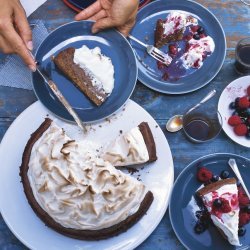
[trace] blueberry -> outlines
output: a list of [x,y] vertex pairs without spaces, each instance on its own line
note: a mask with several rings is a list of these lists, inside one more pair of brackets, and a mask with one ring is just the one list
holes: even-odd
[[238,180],[236,184],[238,188],[240,185],[241,187],[241,182]]
[[204,28],[200,26],[197,31],[198,34],[203,34],[205,32]]
[[248,131],[246,135],[246,139],[250,139],[250,131]]
[[235,100],[235,105],[238,106],[240,98],[238,96]]
[[226,170],[225,170],[221,172],[220,177],[223,179],[225,179],[229,177],[229,172]]
[[240,236],[244,236],[246,232],[246,229],[244,227],[240,227],[238,230],[238,235]]
[[213,175],[211,179],[212,182],[217,182],[219,180],[219,176],[217,175]]
[[213,203],[214,206],[218,208],[222,206],[222,203],[220,199],[215,199]]
[[248,213],[250,213],[250,205],[246,205],[248,206],[244,207],[244,210]]
[[199,210],[195,212],[195,217],[196,215],[197,219],[200,219],[202,216],[204,212],[201,210]]
[[235,109],[236,107],[235,102],[231,102],[229,105],[230,110],[231,109]]
[[233,115],[237,115],[238,117],[239,113],[235,110],[232,114]]
[[249,108],[242,110],[241,114],[245,117],[250,117],[250,108]]
[[193,37],[193,39],[198,40],[200,40],[200,38],[199,34],[194,34]]
[[195,233],[199,234],[203,233],[206,229],[206,228],[203,223],[202,223],[198,221],[195,226],[194,229]]

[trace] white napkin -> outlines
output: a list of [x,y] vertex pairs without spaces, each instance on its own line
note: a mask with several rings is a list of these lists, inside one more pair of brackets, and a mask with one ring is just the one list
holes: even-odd
[[24,8],[26,12],[26,15],[29,16],[31,14],[37,9],[44,3],[47,1],[45,0],[21,0],[21,3]]
[[[19,56],[15,55],[4,55],[0,53],[0,86],[5,86],[19,88],[32,90],[32,77],[31,72],[23,62]],[[48,34],[48,32],[44,24],[41,20],[31,20],[31,23],[36,25],[32,26],[33,42],[34,49],[33,52],[35,52],[38,47]],[[21,0],[21,2],[26,11],[27,17],[33,12],[47,0]]]

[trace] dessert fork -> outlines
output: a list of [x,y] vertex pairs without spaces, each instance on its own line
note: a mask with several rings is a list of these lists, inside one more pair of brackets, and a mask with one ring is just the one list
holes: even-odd
[[152,45],[149,45],[142,42],[133,36],[132,35],[128,35],[129,38],[134,41],[138,43],[146,48],[148,54],[158,61],[168,66],[172,61],[172,57],[165,53],[160,50]]
[[231,158],[230,158],[228,162],[229,165],[233,171],[240,182],[249,199],[250,199],[250,195],[246,186],[245,185],[245,184],[242,178],[236,163],[235,159]]

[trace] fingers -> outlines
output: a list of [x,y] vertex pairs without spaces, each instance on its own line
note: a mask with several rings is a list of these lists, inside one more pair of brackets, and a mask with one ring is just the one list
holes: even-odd
[[13,26],[11,28],[11,26],[4,32],[6,33],[2,34],[3,41],[4,42],[2,43],[6,45],[2,45],[3,49],[3,52],[8,53],[15,53],[19,55],[32,71],[35,71],[36,69],[36,65],[34,60],[31,55],[29,50],[27,48],[22,39],[15,30]]
[[14,20],[16,27],[18,30],[20,36],[24,42],[26,46],[29,50],[31,50],[33,49],[32,38],[32,33],[28,22],[26,16],[25,12],[22,7],[21,7],[14,9]]
[[105,18],[100,19],[96,21],[92,27],[92,32],[95,33],[96,33],[104,29],[111,28],[111,27],[115,27],[116,25],[113,20],[109,17],[105,17]]
[[96,21],[103,18],[107,17],[107,14],[105,10],[102,10],[100,11],[91,17],[87,18],[90,20]]
[[101,6],[99,1],[97,1],[91,5],[87,8],[81,11],[80,13],[75,16],[75,20],[78,21],[87,19],[94,15],[101,10]]
[[117,28],[119,32],[120,32],[126,37],[128,36],[131,30],[135,24],[136,20],[134,20],[134,19],[130,21],[124,25],[120,26]]

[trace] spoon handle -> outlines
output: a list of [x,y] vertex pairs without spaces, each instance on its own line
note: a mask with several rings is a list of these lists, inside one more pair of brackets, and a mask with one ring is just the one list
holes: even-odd
[[235,159],[231,158],[232,159],[229,159],[228,163],[233,171],[237,177],[241,184],[249,199],[250,199],[250,195],[248,191],[246,186],[245,185],[240,173],[236,163]]
[[216,92],[215,88],[214,90],[210,91],[200,102],[188,110],[187,113],[188,113],[200,106],[202,104],[206,102],[214,96]]

